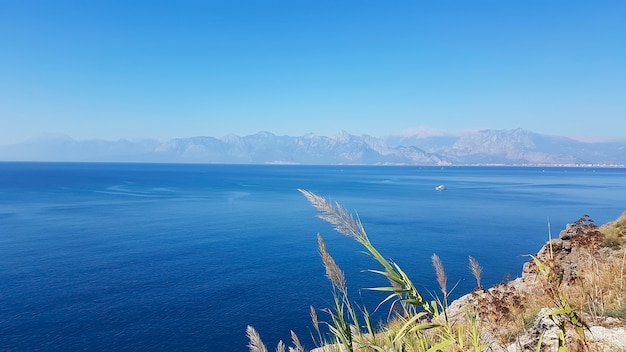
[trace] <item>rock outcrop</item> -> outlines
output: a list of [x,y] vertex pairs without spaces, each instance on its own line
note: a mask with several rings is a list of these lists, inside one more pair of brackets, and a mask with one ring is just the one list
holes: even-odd
[[[617,302],[612,301],[623,299],[624,287],[610,287],[625,284],[625,274],[626,250],[623,244],[623,232],[618,246],[612,245],[588,216],[584,216],[561,232],[559,238],[551,240],[523,267],[522,277],[507,283],[502,283],[487,290],[480,288],[452,303],[448,311],[449,315],[458,319],[470,309],[476,312],[479,323],[483,328],[484,343],[494,352],[515,352],[536,351],[538,345],[542,344],[541,351],[557,351],[561,333],[565,329],[565,339],[570,351],[626,352],[626,318],[608,317]],[[584,312],[573,308],[584,305]],[[622,301],[621,310],[626,306]]]

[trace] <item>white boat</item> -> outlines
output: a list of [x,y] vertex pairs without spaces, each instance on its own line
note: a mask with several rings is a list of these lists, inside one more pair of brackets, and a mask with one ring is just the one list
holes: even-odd
[[441,184],[443,185],[439,185],[436,187],[435,188],[436,191],[442,191],[446,190],[446,189],[445,185]]

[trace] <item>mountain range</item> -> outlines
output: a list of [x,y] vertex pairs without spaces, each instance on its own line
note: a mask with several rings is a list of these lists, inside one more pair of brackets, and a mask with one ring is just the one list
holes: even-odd
[[277,164],[438,165],[559,165],[591,165],[626,166],[626,141],[610,142],[584,142],[565,137],[544,135],[522,129],[504,130],[486,129],[457,135],[445,134],[422,136],[415,134],[374,137],[366,135],[356,136],[344,131],[332,136],[322,136],[311,134],[300,136],[279,136],[266,131],[246,136],[229,135],[221,138],[203,136],[162,140],[149,139],[136,141],[124,140],[111,141],[103,140],[78,141],[67,137],[44,137],[16,144],[0,146],[0,161],[73,161],[128,162],[198,163]]

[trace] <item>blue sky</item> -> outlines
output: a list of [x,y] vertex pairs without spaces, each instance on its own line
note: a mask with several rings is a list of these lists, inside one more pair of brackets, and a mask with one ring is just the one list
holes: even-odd
[[457,131],[480,128],[522,128],[546,134],[591,138],[626,138],[626,1],[425,1],[337,0],[109,1],[0,0],[0,144],[9,144],[45,134],[64,134],[78,139],[161,138],[207,135],[219,137],[230,133],[245,135],[263,131],[292,135],[314,134],[331,135],[343,129],[354,134],[387,135],[419,127]]

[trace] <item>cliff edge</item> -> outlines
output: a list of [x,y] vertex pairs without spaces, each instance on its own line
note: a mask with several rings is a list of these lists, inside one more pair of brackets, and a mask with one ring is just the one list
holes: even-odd
[[599,227],[586,215],[561,231],[558,238],[548,241],[524,266],[521,277],[507,283],[501,283],[489,289],[477,288],[471,293],[462,297],[451,304],[447,312],[456,320],[468,314],[475,314],[482,331],[483,342],[491,351],[500,352],[536,351],[541,344],[541,351],[556,351],[560,345],[566,345],[570,351],[626,351],[626,212],[618,220]]

